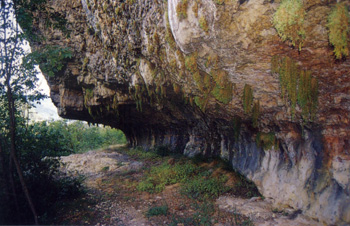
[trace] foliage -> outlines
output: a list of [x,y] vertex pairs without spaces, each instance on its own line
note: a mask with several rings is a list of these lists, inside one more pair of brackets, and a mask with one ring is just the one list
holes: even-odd
[[314,120],[316,114],[318,101],[318,83],[316,78],[311,77],[311,71],[305,71],[301,70],[298,88],[298,103],[300,106],[302,110],[302,116],[305,121],[309,119],[312,121]]
[[196,96],[194,99],[195,104],[204,112],[205,111],[208,99],[208,95],[205,96],[207,97],[202,97]]
[[19,135],[25,139],[26,143],[26,149],[28,150],[28,154],[33,155],[32,151],[38,154],[40,149],[43,152],[39,154],[45,156],[58,156],[67,155],[73,153],[79,153],[94,149],[107,147],[113,144],[122,144],[126,143],[126,139],[124,135],[121,131],[107,127],[90,126],[80,121],[76,121],[71,123],[65,120],[49,122],[41,122],[33,123],[24,128],[19,130]]
[[130,92],[133,92],[133,97],[136,103],[136,107],[138,111],[142,112],[142,108],[143,96],[147,89],[144,84],[136,84],[135,87],[135,89]]
[[[43,122],[28,124],[22,118],[18,118],[17,131],[17,137],[22,137],[16,141],[19,152],[20,159],[27,183],[35,204],[42,223],[55,215],[55,207],[62,201],[69,198],[75,197],[83,192],[83,188],[81,185],[82,178],[72,179],[74,178],[61,178],[57,180],[57,167],[59,166],[58,159],[52,157],[76,153],[107,146],[118,143],[125,143],[125,136],[121,131],[108,128],[96,127],[91,127],[79,121],[71,123],[67,121]],[[24,223],[29,224],[32,222],[28,221],[29,213],[23,197],[20,193],[19,201],[23,207],[21,217],[22,221],[17,223]],[[5,187],[0,184],[0,198],[2,197]],[[7,142],[2,144],[2,149],[8,151],[8,147]],[[10,223],[12,219],[7,219],[7,221],[2,221],[0,216],[0,224]],[[16,211],[14,206],[6,206],[13,211]],[[15,181],[17,189],[19,189],[17,180]],[[0,212],[2,212],[2,207],[0,207]],[[0,176],[2,170],[0,168]]]
[[137,158],[141,160],[151,160],[156,159],[160,157],[157,153],[152,150],[146,151],[141,148],[141,147],[138,147],[128,150],[127,154],[130,156]]
[[275,13],[273,17],[273,24],[276,29],[278,34],[283,41],[290,40],[293,46],[299,45],[298,46],[300,52],[303,42],[304,37],[305,39],[305,32],[303,27],[305,14],[305,10],[303,6],[302,0],[283,0]]
[[330,43],[334,46],[334,52],[336,59],[340,59],[349,55],[348,43],[349,25],[349,20],[350,18],[347,6],[345,2],[341,3],[337,3],[335,6],[332,10],[328,17],[328,21],[327,26],[329,30],[329,39]]
[[219,178],[210,177],[210,175],[198,175],[183,185],[182,190],[182,192],[188,196],[189,197],[194,199],[198,199],[215,198],[229,190],[229,187],[228,187],[224,185],[227,180],[226,176],[222,176]]
[[187,17],[188,1],[189,0],[181,0],[176,7],[176,9],[177,15],[180,20],[188,18]]
[[280,77],[281,93],[281,97],[285,99],[286,100],[290,100],[291,106],[291,112],[292,118],[294,117],[296,104],[297,102],[297,81],[299,77],[299,70],[296,64],[291,58],[287,57],[281,58],[277,56],[275,56],[272,61],[272,71],[274,71],[278,72]]
[[[59,164],[58,159],[52,157],[68,154],[72,152],[63,137],[62,131],[57,130],[48,126],[45,122],[26,125],[26,121],[19,117],[17,120],[17,137],[22,138],[16,140],[17,147],[22,169],[25,173],[25,179],[38,213],[41,218],[41,223],[45,223],[48,217],[54,216],[55,212],[55,205],[68,198],[75,197],[83,192],[80,179],[66,178],[59,178],[58,180],[56,175]],[[18,193],[17,198],[20,208],[20,215],[17,219],[7,216],[0,220],[0,224],[6,224],[16,222],[22,224],[32,224],[29,210],[27,207],[23,193]],[[9,153],[8,138],[5,136],[5,143],[3,143],[1,148],[7,153]],[[9,209],[13,213],[17,212],[14,205],[2,206]],[[0,197],[3,198],[5,187],[3,183],[0,187]],[[20,187],[17,176],[14,179],[16,190],[20,190]],[[0,206],[0,212],[3,214],[2,209]],[[9,158],[7,154],[5,158]]]
[[262,147],[264,150],[268,150],[277,145],[278,144],[277,140],[273,132],[267,133],[259,132],[256,137],[256,143],[258,147]]
[[251,106],[253,102],[253,91],[250,85],[246,84],[245,83],[243,94],[242,100],[244,112],[247,114],[250,114],[251,112]]
[[207,21],[205,17],[203,15],[201,18],[200,16],[199,23],[200,27],[207,33],[208,33],[209,29]]
[[196,209],[196,211],[191,218],[174,218],[173,220],[170,224],[170,226],[185,225],[208,226],[212,225],[213,221],[213,220],[211,216],[215,210],[214,208],[214,204],[210,202],[205,202],[201,203],[194,203],[192,208]]
[[318,100],[318,82],[316,78],[312,78],[310,71],[306,71],[299,69],[297,65],[293,59],[286,57],[274,56],[271,61],[271,69],[272,73],[277,73],[279,74],[281,89],[281,97],[284,98],[286,103],[290,102],[291,108],[291,115],[294,119],[296,105],[299,104],[302,110],[302,116],[304,121],[313,120],[315,116],[317,110]]
[[213,69],[217,69],[218,67],[219,59],[218,55],[214,54],[209,54],[207,58],[207,60],[205,64],[206,67],[212,67]]
[[146,191],[150,193],[156,193],[160,192],[164,190],[165,186],[178,183],[183,183],[191,177],[195,172],[199,170],[194,164],[190,163],[183,163],[185,164],[178,163],[173,166],[169,165],[168,163],[164,163],[163,165],[157,166],[152,167],[146,175],[145,179],[138,184],[137,189],[140,191]]
[[33,27],[34,21],[38,19],[38,13],[40,13],[40,18],[44,23],[47,28],[51,28],[56,29],[62,32],[66,35],[69,36],[70,31],[68,29],[68,24],[67,20],[64,15],[54,11],[46,5],[47,0],[16,0],[16,6],[17,21],[20,25],[24,33],[27,40],[34,41],[42,40],[43,38],[39,35],[34,32],[36,31]]
[[197,53],[194,53],[188,56],[186,56],[185,61],[185,65],[187,70],[191,72],[193,74],[197,72],[198,71],[197,64],[196,59],[197,61]]
[[194,216],[186,218],[180,217],[175,217],[173,218],[171,224],[170,222],[170,226],[185,225],[204,226],[208,226],[212,225],[213,220],[211,216],[215,210],[213,204],[209,202],[205,202],[201,204],[197,203],[193,203],[193,208],[197,210],[196,211],[193,215]]
[[33,52],[26,57],[25,60],[28,63],[39,65],[41,70],[49,76],[52,77],[62,70],[64,66],[65,66],[68,59],[72,58],[72,53],[70,49],[66,47],[67,48],[63,48],[59,46],[46,46],[46,47],[38,51]]
[[228,104],[232,99],[232,83],[228,80],[228,76],[226,71],[222,70],[212,70],[211,73],[216,85],[215,84],[214,88],[211,93],[217,100],[225,104]]
[[146,214],[147,217],[158,216],[162,215],[165,216],[167,215],[168,211],[168,206],[166,205],[161,206],[151,207],[150,210],[149,208]]

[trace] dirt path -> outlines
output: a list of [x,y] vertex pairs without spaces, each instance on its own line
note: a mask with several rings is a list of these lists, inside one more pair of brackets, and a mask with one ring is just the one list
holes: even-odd
[[[259,225],[263,226],[274,225],[296,225],[300,226],[307,225],[321,225],[305,217],[298,212],[291,210],[274,210],[268,200],[264,200],[260,197],[245,199],[231,193],[227,193],[211,201],[197,201],[181,194],[180,189],[180,184],[166,186],[162,192],[151,194],[147,192],[141,192],[136,189],[137,185],[149,167],[159,164],[163,161],[173,161],[172,158],[151,161],[128,156],[128,150],[123,147],[113,147],[113,148],[62,157],[62,164],[61,171],[63,175],[70,176],[84,175],[84,183],[87,192],[84,196],[72,201],[68,201],[66,206],[59,211],[60,216],[55,223],[59,224],[100,225],[114,225],[143,226],[154,225],[214,225],[218,226],[245,225]],[[162,211],[166,209],[166,214],[148,214],[153,207],[155,211]]]

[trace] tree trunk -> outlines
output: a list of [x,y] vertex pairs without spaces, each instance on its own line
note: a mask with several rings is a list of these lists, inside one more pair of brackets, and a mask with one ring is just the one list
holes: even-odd
[[[13,92],[11,84],[12,80],[12,76],[20,76],[20,69],[15,74],[16,63],[19,59],[17,59],[19,55],[16,52],[22,48],[20,45],[21,43],[20,33],[21,34],[19,27],[16,12],[13,16],[11,9],[11,2],[13,3],[12,8],[16,10],[17,8],[16,4],[17,2],[16,0],[12,1],[5,1],[1,0],[1,7],[2,25],[1,29],[3,29],[2,38],[5,42],[0,51],[2,60],[3,59],[5,60],[1,62],[1,79],[5,80],[4,86],[6,86],[6,92],[10,125],[10,140],[11,144],[10,153],[11,158],[15,166],[20,182],[21,186],[31,210],[33,215],[35,224],[38,225],[38,219],[36,210],[30,195],[26,184],[24,178],[18,159],[16,155],[16,135],[15,100],[13,96]],[[14,25],[12,19],[14,15],[15,19],[15,23]],[[12,42],[8,42],[9,39]],[[6,36],[9,35],[9,38]]]
[[19,178],[22,188],[33,215],[35,224],[38,225],[38,216],[33,202],[30,195],[29,191],[25,182],[23,174],[21,169],[20,164],[16,155],[16,143],[15,145],[16,136],[15,109],[11,86],[10,87],[9,74],[6,80],[7,92],[7,98],[9,110],[10,128],[11,152],[10,150],[11,156],[11,157],[15,165]]
[[13,176],[13,161],[11,157],[9,159],[9,180],[10,182],[12,195],[14,200],[17,213],[17,216],[19,216],[19,219],[15,219],[17,220],[13,222],[17,222],[20,223],[22,218],[21,216],[21,212],[20,211],[18,199],[17,195],[16,188]]
[[[9,180],[8,175],[9,175],[5,166],[5,160],[4,154],[2,150],[2,145],[3,141],[1,133],[0,135],[0,161],[2,174],[1,179],[2,177],[3,183],[1,183],[5,186],[6,192],[7,194],[11,194],[11,190],[9,184],[8,185]],[[6,196],[6,203],[8,200],[8,196]]]

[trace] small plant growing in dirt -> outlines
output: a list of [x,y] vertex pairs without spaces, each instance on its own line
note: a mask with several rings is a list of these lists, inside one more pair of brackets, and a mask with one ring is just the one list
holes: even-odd
[[178,163],[173,166],[169,165],[168,163],[164,163],[163,165],[157,166],[152,167],[146,175],[145,179],[138,184],[137,189],[140,191],[145,191],[151,193],[158,193],[164,190],[165,186],[178,183],[183,183],[189,179],[192,175],[196,173],[199,169],[198,167],[191,163],[183,163],[185,164]]
[[340,59],[349,55],[348,43],[349,25],[349,14],[348,9],[345,3],[345,2],[341,3],[337,3],[335,7],[332,10],[328,17],[328,21],[327,26],[329,30],[329,39],[330,43],[334,46],[334,52],[336,59]]
[[105,172],[109,171],[109,166],[106,166],[101,169],[102,172]]
[[199,23],[200,27],[207,33],[208,33],[209,29],[207,21],[205,17],[206,16],[202,16],[201,18],[200,16]]
[[300,52],[305,36],[305,31],[303,27],[305,14],[306,14],[303,5],[302,0],[283,0],[275,13],[273,17],[273,24],[276,29],[278,34],[284,42],[287,40],[291,41],[293,46],[297,45]]
[[148,218],[154,216],[162,216],[160,215],[166,216],[168,213],[168,206],[166,205],[162,205],[164,206],[158,206],[152,207],[149,209],[148,210],[146,214],[146,218],[147,216]]
[[[228,191],[229,187],[225,186],[225,182],[227,181],[227,177],[223,176],[219,178],[214,178],[209,175],[207,175],[199,174],[199,175],[193,178],[189,181],[183,185],[182,190],[183,193],[189,197],[195,199],[201,199],[214,198]],[[205,171],[204,173],[208,172],[209,171]]]

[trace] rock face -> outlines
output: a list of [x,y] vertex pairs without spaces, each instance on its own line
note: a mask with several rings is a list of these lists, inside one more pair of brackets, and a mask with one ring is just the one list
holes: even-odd
[[335,60],[333,49],[328,42],[327,17],[336,1],[304,1],[305,17],[304,21],[305,37],[300,51],[288,42],[281,41],[271,21],[280,1],[252,0],[247,1],[237,0],[170,0],[166,1],[136,0],[53,0],[47,3],[53,11],[67,20],[68,35],[56,29],[45,27],[45,21],[38,11],[33,22],[37,31],[46,38],[42,43],[31,43],[34,48],[50,45],[69,47],[74,57],[66,61],[66,67],[53,77],[47,77],[51,88],[51,97],[62,117],[109,125],[123,130],[131,145],[149,147],[157,145],[168,145],[172,151],[180,151],[187,155],[221,156],[231,162],[234,167],[256,183],[261,193],[267,198],[273,198],[275,207],[288,207],[299,210],[325,224],[350,225],[350,58]]

